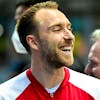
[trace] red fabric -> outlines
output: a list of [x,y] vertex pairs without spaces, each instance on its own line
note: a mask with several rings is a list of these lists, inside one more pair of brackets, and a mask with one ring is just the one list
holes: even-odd
[[35,79],[30,70],[27,70],[27,75],[29,79],[31,82],[31,83],[20,95],[16,100],[94,100],[93,97],[92,97],[87,93],[79,88],[75,86],[71,83],[68,81],[70,76],[69,73],[69,72],[66,68],[65,70],[65,77],[61,85],[58,89],[53,95],[49,94],[39,82]]

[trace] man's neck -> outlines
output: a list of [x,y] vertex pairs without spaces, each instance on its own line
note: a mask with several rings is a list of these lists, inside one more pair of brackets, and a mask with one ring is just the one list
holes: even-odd
[[65,73],[64,71],[64,67],[59,68],[57,69],[53,69],[53,68],[49,66],[50,67],[45,66],[47,67],[39,66],[36,66],[32,67],[32,73],[37,80],[46,88],[51,88],[57,85],[63,81]]

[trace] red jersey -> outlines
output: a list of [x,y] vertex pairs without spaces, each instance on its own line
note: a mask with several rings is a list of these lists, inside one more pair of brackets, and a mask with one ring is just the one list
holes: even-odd
[[30,70],[31,69],[29,69],[17,76],[0,85],[0,100],[100,100],[100,80],[91,77],[74,71],[70,69],[65,68],[65,76],[63,81],[59,87],[55,92],[51,94],[47,92],[45,88],[38,82],[32,74]]

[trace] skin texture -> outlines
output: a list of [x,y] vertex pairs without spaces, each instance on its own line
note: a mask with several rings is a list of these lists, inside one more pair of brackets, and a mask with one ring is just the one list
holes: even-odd
[[100,41],[96,41],[91,47],[89,52],[88,59],[89,60],[88,64],[87,64],[85,69],[84,72],[89,75],[93,76],[99,79],[100,79]]
[[[62,81],[64,77],[64,66],[68,66],[72,64],[74,60],[73,57],[73,50],[75,39],[73,33],[72,35],[71,24],[70,22],[63,13],[58,10],[52,9],[41,9],[36,13],[35,18],[37,21],[38,23],[39,35],[37,39],[34,35],[27,35],[26,39],[31,49],[32,53],[31,59],[32,63],[31,64],[32,72],[33,74],[42,85],[47,88],[51,88],[56,85],[62,82]],[[39,71],[41,72],[38,72]]]

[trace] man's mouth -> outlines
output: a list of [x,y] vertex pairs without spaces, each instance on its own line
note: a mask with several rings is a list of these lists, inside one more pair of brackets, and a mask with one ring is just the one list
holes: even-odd
[[63,53],[67,54],[71,54],[72,52],[72,46],[64,46],[60,48],[63,52]]

